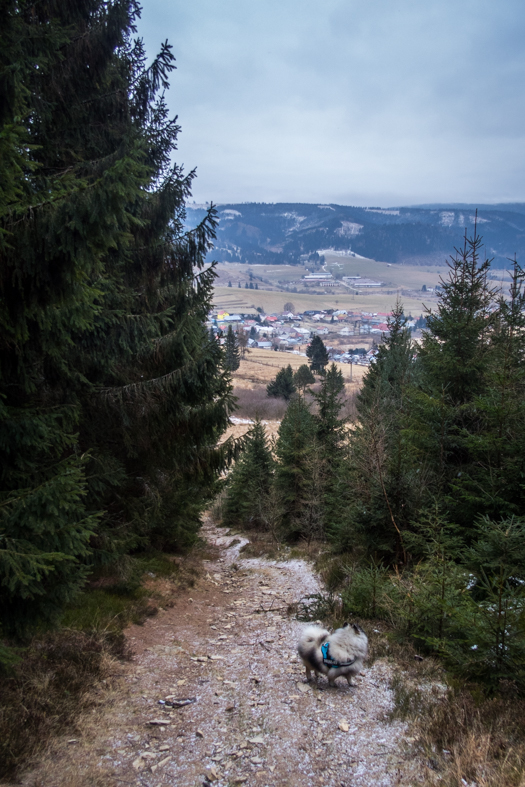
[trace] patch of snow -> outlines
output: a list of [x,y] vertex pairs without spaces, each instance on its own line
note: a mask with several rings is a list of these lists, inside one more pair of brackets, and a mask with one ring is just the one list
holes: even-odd
[[337,250],[331,247],[324,249],[318,249],[317,252],[320,255],[326,255],[328,254],[332,256],[349,257],[361,259],[366,260],[370,259],[358,254],[350,249],[342,250]]
[[342,237],[354,237],[358,235],[363,227],[364,226],[357,223],[346,221],[341,221],[341,227],[336,230],[336,234]]
[[444,211],[440,213],[441,223],[444,227],[450,227],[454,224],[455,214],[453,211]]
[[[230,422],[234,423],[235,424],[253,424],[256,422],[255,421],[251,419],[239,418],[234,416],[230,416]],[[261,420],[261,423],[267,425],[272,422],[265,420]]]
[[232,209],[226,209],[221,211],[220,210],[220,215],[222,215],[227,219],[232,219],[237,216],[242,216],[242,213],[236,210]]

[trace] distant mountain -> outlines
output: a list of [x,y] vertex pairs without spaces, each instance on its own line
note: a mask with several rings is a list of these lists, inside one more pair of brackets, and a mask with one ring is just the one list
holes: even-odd
[[[223,261],[272,264],[297,264],[308,259],[314,260],[326,250],[348,252],[360,256],[393,263],[422,264],[442,262],[462,243],[465,229],[472,234],[476,207],[478,207],[478,231],[483,236],[486,256],[494,258],[493,267],[504,269],[516,252],[518,260],[525,261],[525,203],[480,206],[447,204],[392,208],[369,208],[335,205],[319,205],[303,203],[241,203],[217,206],[220,220],[215,247],[208,258]],[[188,205],[187,222],[194,227],[205,214],[205,206]]]
[[409,208],[439,210],[448,210],[471,211],[480,210],[495,211],[493,210],[508,212],[521,213],[525,214],[525,203],[501,203],[489,204],[459,203],[432,203],[428,204],[422,204],[415,206],[404,206]]

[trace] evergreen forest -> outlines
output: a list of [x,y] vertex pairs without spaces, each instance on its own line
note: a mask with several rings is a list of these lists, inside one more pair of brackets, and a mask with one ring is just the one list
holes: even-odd
[[[224,485],[221,478],[239,450],[231,440],[217,444],[235,407],[231,379],[242,354],[230,327],[223,350],[205,324],[211,305],[215,266],[204,263],[217,231],[217,214],[212,205],[192,231],[185,230],[185,207],[195,174],[172,162],[180,129],[163,99],[176,60],[167,41],[150,63],[135,28],[141,10],[135,0],[3,1],[0,40],[0,473],[0,635],[21,640],[55,622],[96,572],[111,571],[126,579],[136,554],[183,550],[196,542],[202,514]],[[254,424],[227,480],[223,524],[268,531],[276,540],[328,544],[339,565],[334,581],[347,615],[383,619],[426,652],[437,654],[461,675],[482,680],[495,689],[506,682],[525,690],[525,273],[514,260],[509,292],[491,286],[490,260],[481,258],[482,239],[475,230],[450,260],[436,310],[427,314],[422,344],[412,344],[400,301],[358,398],[357,419],[350,426],[341,415],[345,387],[341,372],[329,361],[322,341],[311,343],[308,366],[295,376],[284,367],[267,392],[289,402],[275,445],[270,445],[260,420]],[[313,370],[321,383],[306,396]]]
[[216,213],[212,206],[193,231],[184,231],[185,206],[195,174],[172,162],[180,128],[167,109],[163,94],[176,61],[167,41],[150,63],[135,28],[141,10],[136,0],[48,0],[3,0],[0,39],[0,265],[1,330],[0,359],[0,618],[2,635],[22,637],[53,622],[82,589],[88,575],[108,568],[125,576],[132,555],[150,550],[180,550],[195,542],[202,511],[215,494],[217,479],[233,455],[230,441],[216,447],[233,406],[230,378],[218,343],[203,326],[211,305],[214,270],[203,263],[216,231]]
[[[370,632],[370,660],[391,655],[390,643],[435,666],[450,696],[455,685],[471,693],[453,717],[444,695],[431,705],[420,700],[430,684],[404,698],[394,680],[380,678],[395,710],[415,708],[425,725],[433,712],[437,756],[458,755],[464,731],[486,711],[493,743],[489,755],[523,779],[524,734],[519,708],[525,707],[525,272],[516,259],[506,260],[507,239],[521,238],[525,212],[481,220],[493,238],[495,260],[484,259],[477,224],[450,258],[434,310],[425,314],[422,341],[414,342],[398,299],[349,419],[344,378],[319,336],[312,337],[304,364],[283,366],[261,394],[272,412],[285,413],[272,440],[258,417],[244,438],[223,437],[242,398],[234,396],[232,377],[249,355],[248,334],[209,326],[216,272],[211,256],[235,261],[246,236],[243,260],[321,264],[319,249],[333,237],[336,249],[349,250],[340,222],[361,222],[357,248],[395,257],[396,243],[415,255],[453,249],[456,226],[438,226],[421,211],[307,207],[299,218],[294,207],[241,205],[245,217],[285,238],[281,252],[261,250],[231,212],[187,206],[196,174],[177,163],[178,122],[164,99],[176,64],[167,40],[151,60],[138,33],[138,0],[0,0],[0,778],[47,785],[46,769],[27,775],[55,733],[72,753],[83,736],[91,770],[69,771],[64,748],[49,749],[62,783],[108,784],[106,765],[144,784],[180,770],[181,763],[205,769],[204,784],[221,780],[220,767],[233,785],[266,774],[269,701],[255,699],[270,686],[252,670],[284,659],[282,648],[291,613],[301,620],[358,621]],[[296,582],[282,575],[294,600],[275,609],[276,592],[243,559],[256,539],[285,555],[313,558],[327,592],[301,599]],[[132,623],[141,624],[161,610],[166,617],[141,654],[133,670],[116,674],[116,659],[131,660],[133,639],[122,632]],[[165,674],[186,670],[180,690],[202,695],[165,701],[142,694],[140,675],[154,692],[169,690],[146,664],[161,663]],[[295,653],[282,674],[302,695],[277,696],[292,714],[300,703],[321,699],[300,683]],[[138,727],[126,740],[129,771],[122,770],[114,754],[123,721]],[[103,728],[102,692],[121,704],[116,727]],[[236,563],[225,558],[214,526],[229,527]],[[231,657],[236,673],[242,652],[230,645],[244,645],[245,682],[223,678]],[[490,268],[510,263],[510,285],[495,287]],[[227,655],[189,656],[199,640]],[[252,642],[236,641],[244,620],[254,621]],[[203,713],[202,728],[190,737],[191,713]],[[319,762],[320,783],[329,779],[324,748]],[[236,688],[250,711],[229,702]],[[360,685],[339,692],[341,702],[353,698]],[[334,734],[354,735],[343,718]],[[223,635],[209,614],[212,596]],[[250,544],[238,543],[240,530],[251,532]],[[289,725],[295,751],[299,726]],[[406,669],[392,654],[392,671]],[[196,580],[215,564],[219,573]],[[405,760],[417,752],[403,743]],[[163,718],[145,720],[152,709]]]
[[506,291],[490,286],[490,260],[481,258],[482,239],[476,232],[451,256],[436,310],[427,314],[422,343],[412,343],[400,300],[389,319],[389,329],[366,375],[357,402],[357,419],[350,425],[341,417],[345,381],[335,365],[320,368],[321,385],[307,399],[304,387],[292,395],[274,446],[270,445],[260,421],[253,426],[244,451],[230,475],[223,520],[227,525],[264,528],[278,541],[317,543],[319,554],[329,548],[334,567],[328,589],[340,593],[345,616],[386,621],[400,637],[411,640],[421,653],[437,655],[460,677],[483,682],[492,692],[511,685],[513,691],[525,692],[525,272],[516,261],[511,262],[511,285]]

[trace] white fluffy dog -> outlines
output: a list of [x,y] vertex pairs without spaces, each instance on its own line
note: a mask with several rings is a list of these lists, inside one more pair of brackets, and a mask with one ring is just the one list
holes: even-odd
[[358,674],[362,669],[368,650],[368,640],[366,634],[358,625],[345,623],[343,627],[330,634],[327,630],[316,626],[308,626],[302,632],[298,645],[298,652],[306,669],[306,678],[310,681],[312,670],[317,677],[320,673],[326,675],[331,686],[335,686],[335,680],[340,676],[346,677],[349,686],[352,686],[352,676]]

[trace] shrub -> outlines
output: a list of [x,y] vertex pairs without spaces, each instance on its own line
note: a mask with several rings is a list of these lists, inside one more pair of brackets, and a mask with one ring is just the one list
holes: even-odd
[[235,388],[233,392],[237,400],[237,408],[235,412],[236,417],[254,419],[257,417],[267,420],[282,420],[287,408],[287,404],[283,399],[267,397],[266,388],[260,387],[255,388]]

